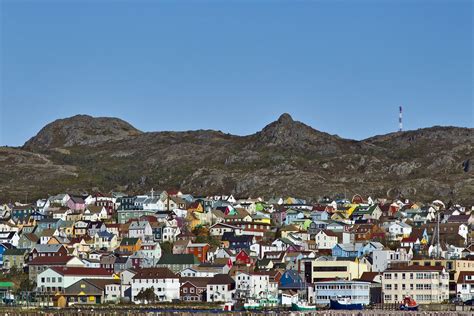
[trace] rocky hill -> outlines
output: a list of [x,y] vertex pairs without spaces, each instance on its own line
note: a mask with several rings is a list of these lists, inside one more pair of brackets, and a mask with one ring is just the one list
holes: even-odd
[[80,115],[50,123],[21,148],[0,148],[0,200],[32,198],[65,191],[72,192],[117,190],[136,193],[152,189],[179,189],[197,194],[231,193],[238,196],[266,196],[292,195],[314,199],[324,195],[347,195],[358,194],[386,197],[401,195],[424,201],[436,198],[474,203],[474,172],[464,173],[461,167],[462,162],[469,157],[474,158],[474,129],[450,127],[435,127],[378,136],[359,141],[345,139],[316,130],[283,114],[279,119],[251,136],[236,136],[209,130],[181,132],[141,132],[122,120],[111,118],[96,118]]

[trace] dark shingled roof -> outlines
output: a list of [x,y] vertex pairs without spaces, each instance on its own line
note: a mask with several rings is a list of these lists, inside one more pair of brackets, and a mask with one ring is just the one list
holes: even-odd
[[134,279],[157,279],[178,278],[178,276],[172,272],[172,271],[167,268],[144,268],[142,269],[138,269],[137,272],[133,278]]
[[192,254],[163,254],[158,263],[159,264],[200,264],[200,263],[199,259]]
[[227,274],[217,274],[207,283],[209,284],[216,285],[227,284],[231,284],[235,283],[235,280]]

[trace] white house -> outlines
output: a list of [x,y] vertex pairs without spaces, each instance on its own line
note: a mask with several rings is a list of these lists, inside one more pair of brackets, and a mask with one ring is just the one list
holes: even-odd
[[412,252],[408,253],[405,248],[400,248],[396,250],[384,249],[377,249],[372,252],[372,260],[373,258],[372,271],[375,272],[382,272],[391,266],[398,263],[409,263],[413,256]]
[[129,228],[129,232],[128,234],[130,238],[139,238],[143,240],[149,240],[153,238],[153,233],[152,228],[149,222],[147,221],[134,221],[130,224]]
[[167,242],[166,241],[172,242],[176,241],[177,236],[181,233],[181,231],[179,227],[168,226],[164,226],[162,232],[162,236],[163,242]]
[[149,288],[153,288],[159,302],[160,301],[170,301],[180,298],[180,284],[179,277],[167,268],[144,268],[137,271],[137,273],[132,277],[131,290],[132,301],[136,303],[141,303],[135,298],[139,293]]
[[250,251],[255,253],[258,257],[260,259],[262,259],[265,255],[266,252],[271,252],[278,251],[278,250],[277,246],[263,242],[258,242],[260,243],[255,243],[250,246]]
[[233,300],[233,296],[235,292],[235,281],[227,274],[217,274],[209,281],[206,287],[207,289],[206,294],[206,298],[207,302],[228,302]]
[[162,253],[161,247],[159,243],[155,242],[146,242],[146,241],[142,243],[141,248],[139,252],[143,253],[144,257],[150,259],[153,265],[154,265],[158,262],[161,257]]
[[107,302],[113,302],[117,303],[120,301],[121,295],[121,284],[119,283],[109,283],[111,284],[106,284],[105,289],[105,294],[104,301]]
[[409,225],[403,222],[393,222],[388,225],[387,230],[391,239],[394,240],[398,239],[399,240],[405,237],[409,237],[412,231],[412,227]]
[[17,231],[7,231],[5,232],[0,232],[0,243],[8,243],[16,247],[18,246],[18,244],[20,237]]
[[113,279],[112,274],[106,270],[101,268],[95,268],[73,267],[63,266],[65,267],[55,267],[49,268],[37,275],[37,291],[42,292],[53,292],[60,291],[81,280],[86,278],[89,279]]
[[268,274],[262,273],[252,272],[248,273],[239,271],[235,276],[234,279],[236,283],[236,288],[240,294],[246,297],[251,297],[259,299],[267,298],[267,295],[276,298],[278,291],[278,282],[271,282]]
[[226,232],[235,232],[240,231],[240,228],[239,227],[224,223],[216,223],[210,227],[210,235],[215,236],[221,236]]
[[474,271],[462,271],[459,275],[457,280],[457,284],[456,293],[458,293],[458,297],[463,301],[469,300],[474,298]]
[[121,298],[126,301],[130,301],[131,297],[127,296],[126,293],[130,293],[132,291],[130,290],[131,286],[133,277],[138,273],[135,270],[131,269],[127,269],[120,272],[121,293],[120,294]]
[[315,236],[316,249],[332,249],[338,242],[338,238],[336,234],[331,231],[327,230],[320,230]]
[[82,215],[82,219],[86,221],[90,221],[95,222],[101,220],[106,220],[108,217],[107,209],[103,206],[101,207],[97,206],[89,205],[83,213]]

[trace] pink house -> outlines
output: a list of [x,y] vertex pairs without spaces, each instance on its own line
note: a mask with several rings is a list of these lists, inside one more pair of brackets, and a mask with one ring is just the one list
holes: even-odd
[[83,211],[85,208],[85,202],[83,198],[71,196],[67,203],[67,205],[71,210],[78,211]]

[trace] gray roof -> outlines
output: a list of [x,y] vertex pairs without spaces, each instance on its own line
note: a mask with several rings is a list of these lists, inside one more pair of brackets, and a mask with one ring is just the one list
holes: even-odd
[[35,245],[34,249],[36,249],[36,251],[40,253],[45,252],[56,252],[64,245],[60,244],[39,244]]
[[340,243],[342,244],[337,244],[342,250],[347,251],[357,251],[364,246],[363,245],[362,243],[344,243],[346,244]]

